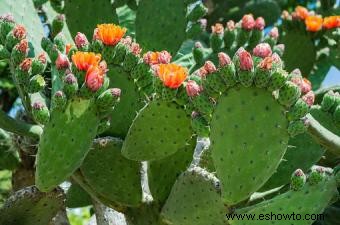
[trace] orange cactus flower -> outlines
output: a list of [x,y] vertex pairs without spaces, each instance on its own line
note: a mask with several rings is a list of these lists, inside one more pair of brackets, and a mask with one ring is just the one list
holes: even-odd
[[89,89],[94,92],[100,89],[102,86],[104,82],[105,72],[100,66],[91,66],[87,71],[85,78],[85,83],[88,89]]
[[115,45],[122,39],[126,32],[126,28],[123,28],[117,25],[111,24],[101,24],[97,26],[97,38],[102,41],[105,45],[109,45],[113,46]]
[[327,29],[331,29],[335,28],[340,27],[340,16],[328,16],[330,17],[325,17],[323,23],[323,27]]
[[188,73],[187,69],[176,64],[160,64],[157,69],[157,74],[160,79],[164,84],[167,87],[174,89],[178,88],[184,81],[187,77]]
[[309,12],[308,12],[307,8],[301,6],[297,6],[295,9],[296,15],[299,19],[304,20],[309,16]]
[[323,21],[322,17],[320,16],[308,16],[305,20],[306,29],[309,31],[314,32],[316,32],[322,29]]
[[98,66],[100,61],[101,61],[101,56],[100,54],[96,54],[92,52],[81,52],[79,51],[72,55],[72,61],[73,63],[79,70],[86,71],[92,66]]

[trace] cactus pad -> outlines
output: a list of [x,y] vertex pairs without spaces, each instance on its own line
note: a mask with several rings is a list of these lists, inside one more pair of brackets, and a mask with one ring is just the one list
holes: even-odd
[[179,49],[186,38],[186,31],[187,23],[186,18],[187,6],[184,0],[148,0],[146,1],[140,1],[138,7],[136,18],[136,39],[141,44],[144,49],[153,50],[167,50],[174,55]]
[[48,224],[51,220],[63,206],[63,199],[64,197],[62,191],[55,191],[47,193],[38,192],[40,191],[36,187],[30,186],[16,192],[5,202],[4,206],[0,210],[0,224],[7,225],[44,225]]
[[96,1],[90,0],[69,0],[65,2],[65,7],[64,9],[66,18],[66,22],[73,38],[78,32],[84,33],[88,37],[92,37],[93,32],[93,28],[97,26],[97,24],[106,23],[118,23],[118,18],[116,12],[111,5],[111,1],[107,0]]
[[[305,215],[320,214],[336,195],[338,195],[336,187],[336,182],[334,176],[327,176],[322,181],[317,184],[312,185],[309,183],[305,184],[303,188],[297,191],[291,190],[270,200],[262,202],[257,205],[251,207],[247,214],[251,214],[259,218],[259,214],[265,215],[278,214],[284,215],[299,214],[301,215],[301,220],[296,219],[276,220],[271,220],[270,224],[291,225],[291,224],[298,225],[310,225],[315,221],[311,220],[304,220]],[[259,225],[267,225],[270,220],[258,220],[238,220],[228,221],[232,225],[250,225],[254,224]]]
[[158,101],[152,101],[141,110],[135,119],[128,133],[123,145],[122,154],[129,159],[143,161],[154,160],[164,158],[173,154],[186,145],[186,141],[189,140],[192,134],[190,127],[190,118],[181,107],[174,103]]
[[68,104],[65,112],[53,111],[51,115],[51,119],[44,129],[44,132],[40,140],[37,158],[36,185],[41,191],[48,191],[52,189],[69,177],[81,164],[86,155],[93,140],[96,134],[99,123],[99,119],[96,114],[96,108],[92,101],[88,100],[75,99]]
[[2,0],[0,3],[0,15],[5,13],[9,13],[13,14],[16,23],[24,25],[27,30],[28,39],[32,41],[32,45],[30,47],[32,52],[39,53],[43,51],[40,45],[40,41],[44,36],[44,30],[42,24],[38,15],[34,7],[33,1],[29,0],[22,0],[19,5],[18,2],[11,0]]
[[245,199],[263,185],[275,171],[286,149],[288,141],[287,125],[287,121],[284,114],[284,108],[277,103],[270,93],[262,89],[241,87],[229,91],[227,95],[221,97],[219,100],[212,118],[211,125],[211,136],[210,134],[212,155],[218,176],[221,181],[223,200],[228,204],[234,204]]
[[104,197],[109,201],[115,202],[121,204],[121,205],[136,206],[140,204],[142,199],[142,195],[140,169],[140,163],[128,160],[121,156],[121,152],[122,140],[111,138],[103,138],[99,139],[96,139],[94,143],[93,148],[89,153],[81,166],[80,170],[89,186],[91,186],[95,192]]
[[193,158],[194,151],[196,142],[196,138],[192,138],[188,145],[179,150],[174,154],[166,158],[149,162],[147,171],[148,175],[149,187],[154,200],[163,203],[167,198],[170,192],[172,187],[176,180],[179,175],[188,168]]
[[76,183],[72,183],[71,187],[68,190],[66,196],[66,206],[69,208],[76,208],[88,206],[93,204],[91,198],[88,193],[84,191],[81,187],[81,186]]
[[224,219],[225,215],[225,209],[220,197],[218,186],[218,180],[211,174],[198,167],[196,167],[185,172],[180,176],[173,187],[168,199],[162,210],[162,219],[168,224],[193,225],[191,224],[200,225],[221,225],[226,224]]
[[107,133],[114,136],[123,138],[125,137],[132,122],[138,112],[142,106],[142,103],[138,100],[140,100],[140,96],[137,90],[137,88],[133,81],[128,75],[127,73],[123,71],[122,67],[116,66],[109,66],[108,76],[110,79],[110,84],[121,89],[122,93],[122,97],[119,104],[115,108],[115,109],[111,114],[112,118],[115,118],[111,121],[111,125],[109,130]]

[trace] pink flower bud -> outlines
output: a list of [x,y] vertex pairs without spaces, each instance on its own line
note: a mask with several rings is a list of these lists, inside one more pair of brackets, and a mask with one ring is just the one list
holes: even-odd
[[55,62],[56,66],[57,69],[60,70],[69,68],[70,64],[68,57],[66,55],[59,53],[59,54]]
[[19,50],[21,53],[26,54],[27,54],[29,50],[28,41],[25,39],[23,39],[23,41],[22,39],[16,47],[18,51]]
[[286,10],[284,10],[281,15],[281,18],[285,20],[290,20],[291,18],[291,17],[288,11]]
[[249,71],[252,70],[253,66],[253,62],[251,54],[245,50],[239,53],[240,65],[240,69],[243,70]]
[[231,60],[229,56],[225,53],[223,52],[222,52],[218,53],[219,64],[221,66],[219,67],[223,67],[227,65],[231,64]]
[[274,63],[281,64],[282,62],[281,58],[280,57],[277,53],[273,53],[271,57],[272,57]]
[[217,23],[213,26],[211,26],[212,33],[215,34],[223,34],[224,30],[224,28],[222,24],[218,23]]
[[40,110],[44,108],[45,107],[43,103],[41,102],[34,102],[32,106],[34,108],[32,109]]
[[20,70],[23,71],[28,72],[31,67],[32,63],[32,59],[31,58],[27,58],[23,60],[19,66]]
[[302,170],[301,169],[297,169],[294,173],[294,175],[299,177],[304,176],[304,174]]
[[102,71],[104,73],[108,72],[106,60],[105,62],[104,60],[99,63],[99,67]]
[[233,20],[229,20],[226,25],[226,27],[229,31],[233,31],[235,28],[235,22]]
[[214,64],[212,64],[214,63],[210,61],[206,61],[204,65],[204,68],[208,73],[209,74],[213,73],[217,70]]
[[140,55],[140,54],[142,50],[139,44],[134,42],[131,44],[131,45],[130,49],[133,54],[137,56]]
[[303,79],[301,88],[301,92],[304,94],[310,92],[312,88],[312,84],[311,83],[308,79],[304,78]]
[[277,27],[273,27],[269,33],[269,36],[274,39],[277,40],[279,36],[278,28]]
[[171,54],[168,52],[164,50],[165,51],[161,51],[158,56],[158,60],[159,64],[166,64],[170,63],[170,62],[172,58]]
[[41,63],[46,64],[47,60],[46,58],[46,54],[43,52],[39,54],[38,59]]
[[199,70],[198,68],[197,75],[203,78],[208,74],[208,72],[204,67],[201,67]]
[[253,54],[258,57],[264,58],[269,56],[273,53],[272,52],[270,45],[267,43],[261,43],[257,45],[256,46],[253,50]]
[[0,16],[0,20],[2,20],[6,22],[9,22],[14,23],[15,22],[14,19],[13,15],[9,13],[6,13]]
[[283,44],[277,44],[279,45],[274,46],[282,52],[284,52],[285,48],[285,45]]
[[206,30],[207,26],[207,19],[200,19],[198,22],[200,23],[202,30]]
[[68,73],[65,77],[64,79],[65,83],[70,84],[75,84],[77,81],[76,77],[71,73]]
[[243,29],[247,30],[251,30],[253,29],[255,25],[255,21],[253,15],[249,14],[243,16],[241,25]]
[[200,114],[196,111],[192,111],[191,116],[193,118],[195,118],[199,116]]
[[132,43],[132,38],[130,36],[126,36],[126,37],[121,39],[120,42],[125,45],[128,46],[130,46]]
[[259,65],[259,69],[260,68],[264,70],[270,70],[272,67],[273,60],[272,57],[269,56],[265,58],[259,63],[258,67]]
[[110,89],[112,95],[116,97],[120,97],[121,95],[121,89],[117,88],[114,88]]
[[79,47],[79,49],[84,47],[88,45],[89,43],[86,36],[85,35],[85,34],[78,32],[76,36],[75,37],[75,43],[77,47],[78,49]]
[[265,25],[265,19],[264,21],[263,17],[258,17],[255,21],[255,29],[262,31],[264,29]]
[[309,91],[309,92],[302,96],[302,100],[306,102],[308,104],[306,105],[312,106],[314,103],[315,99],[315,95],[313,91]]
[[21,40],[25,38],[26,38],[26,33],[27,35],[25,27],[21,25],[16,25],[13,30],[13,36],[18,39]]
[[295,69],[290,73],[294,76],[296,76],[301,77],[302,75],[301,71],[299,71],[301,70],[297,68]]
[[85,81],[85,83],[88,89],[94,92],[101,88],[104,82],[104,77],[103,72],[100,67],[95,66],[91,66],[88,70],[86,74]]
[[201,91],[201,87],[193,80],[189,80],[186,85],[186,90],[187,94],[189,97],[193,97],[199,95],[199,94]]
[[98,40],[100,40],[99,36],[99,32],[98,28],[95,28],[94,30],[93,37],[93,41]]

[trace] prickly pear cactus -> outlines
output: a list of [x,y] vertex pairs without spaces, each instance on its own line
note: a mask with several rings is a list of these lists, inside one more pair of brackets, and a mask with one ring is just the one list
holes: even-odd
[[62,191],[58,190],[53,191],[48,193],[43,193],[39,191],[36,187],[31,186],[15,192],[10,198],[8,198],[4,205],[0,210],[0,224],[17,225],[44,225],[48,224],[58,211],[63,208],[63,201],[64,197]]
[[[198,115],[194,117],[194,121],[201,117],[210,127],[211,152],[217,175],[221,181],[222,193],[225,204],[233,205],[247,198],[264,184],[276,170],[288,145],[289,136],[294,136],[305,131],[304,123],[301,119],[308,111],[309,105],[299,97],[304,94],[296,84],[288,80],[288,74],[281,67],[281,61],[272,56],[261,59],[257,63],[247,51],[242,48],[235,54],[233,62],[225,53],[220,53],[220,63],[221,67],[217,69],[212,63],[206,63],[204,68],[207,72],[198,71],[202,78],[203,91],[199,91],[191,95],[191,102]],[[269,58],[272,58],[270,67],[266,67]],[[201,128],[195,130],[201,133]],[[228,83],[231,87],[226,90]],[[189,90],[195,86],[190,86]]]

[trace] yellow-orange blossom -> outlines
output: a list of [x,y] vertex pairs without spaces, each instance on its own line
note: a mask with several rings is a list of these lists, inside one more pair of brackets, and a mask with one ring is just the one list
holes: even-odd
[[157,74],[160,79],[164,84],[167,87],[174,89],[178,88],[184,81],[187,77],[188,73],[187,69],[178,65],[174,64],[160,64],[157,69]]
[[102,41],[105,45],[116,45],[122,38],[125,34],[126,33],[126,29],[114,24],[101,24],[97,26],[97,32],[96,34],[98,39]]

